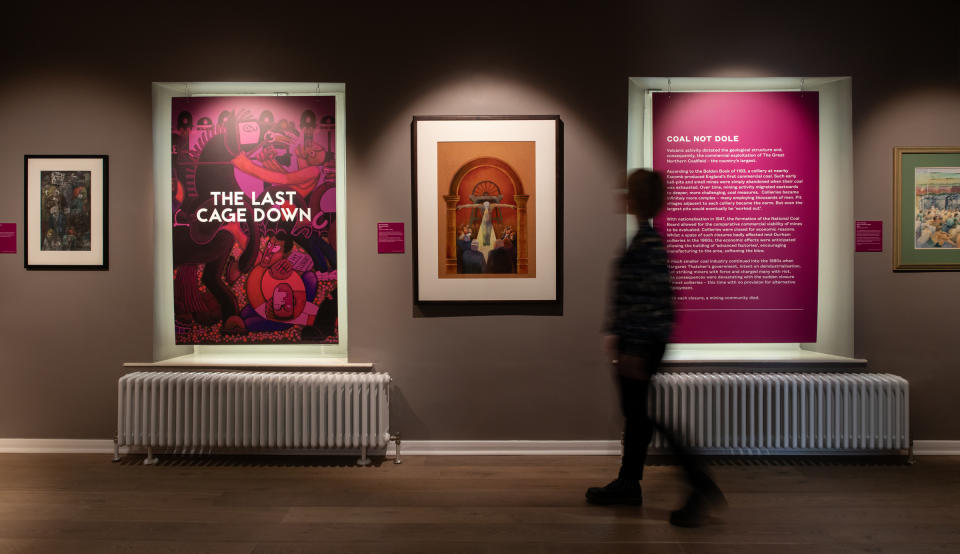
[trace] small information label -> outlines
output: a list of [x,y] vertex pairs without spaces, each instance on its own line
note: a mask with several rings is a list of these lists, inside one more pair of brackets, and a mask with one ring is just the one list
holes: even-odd
[[404,225],[401,221],[397,223],[378,223],[378,254],[393,253],[404,253]]
[[861,221],[856,221],[855,252],[882,252],[882,221]]
[[16,227],[16,223],[0,223],[0,254],[15,254],[17,246]]

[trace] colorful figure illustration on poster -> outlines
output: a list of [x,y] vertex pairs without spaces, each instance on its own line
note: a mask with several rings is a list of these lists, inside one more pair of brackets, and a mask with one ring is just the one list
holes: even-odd
[[172,191],[175,320],[177,344],[273,344],[338,342],[335,129],[333,96],[307,96],[303,97],[210,97],[174,98],[172,106]]
[[41,211],[41,251],[91,251],[90,231],[91,227],[90,195],[91,185],[91,171],[40,171],[41,179],[40,192],[43,201],[39,203]]
[[535,275],[535,258],[531,247],[534,212],[532,195],[535,166],[535,144],[531,142],[440,142],[438,146],[438,168],[440,240],[439,277],[444,278],[470,277],[495,278],[531,277]]
[[920,167],[915,169],[915,249],[951,249],[960,247],[960,167]]

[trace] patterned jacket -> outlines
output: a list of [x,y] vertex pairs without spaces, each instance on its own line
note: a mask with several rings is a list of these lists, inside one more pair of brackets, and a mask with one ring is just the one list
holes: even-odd
[[666,249],[660,236],[647,223],[642,223],[639,230],[615,266],[611,310],[607,331],[611,334],[618,336],[618,350],[623,353],[642,354],[651,344],[668,342],[672,331],[674,316],[672,293]]

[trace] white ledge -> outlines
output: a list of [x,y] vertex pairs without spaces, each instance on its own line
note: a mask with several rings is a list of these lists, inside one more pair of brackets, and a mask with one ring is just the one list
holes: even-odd
[[234,353],[214,354],[199,354],[195,353],[154,362],[131,362],[123,363],[124,367],[137,368],[161,368],[165,367],[204,368],[244,368],[269,367],[286,368],[290,367],[315,368],[374,369],[374,363],[349,363],[346,358],[337,358],[302,355],[280,354],[238,354]]
[[759,364],[799,364],[849,365],[866,366],[867,360],[804,350],[798,347],[783,347],[773,346],[765,348],[752,344],[726,344],[722,345],[670,345],[664,357],[664,362],[669,365],[696,365],[719,364],[727,365],[736,364],[752,365]]

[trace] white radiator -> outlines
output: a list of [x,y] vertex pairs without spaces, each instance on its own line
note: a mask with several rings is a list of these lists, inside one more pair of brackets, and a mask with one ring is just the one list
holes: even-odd
[[[724,454],[808,453],[828,453],[844,451],[897,451],[910,449],[909,424],[909,384],[904,378],[888,374],[766,373],[662,373],[656,375],[650,390],[650,414],[672,431],[677,440],[696,451]],[[658,431],[652,444],[656,449],[667,446],[665,439]]]
[[117,446],[137,446],[185,452],[203,451],[215,448],[240,449],[361,449],[365,461],[367,448],[385,448],[389,440],[389,375],[385,373],[366,373],[213,371],[209,372],[133,372],[120,378],[118,388]]

